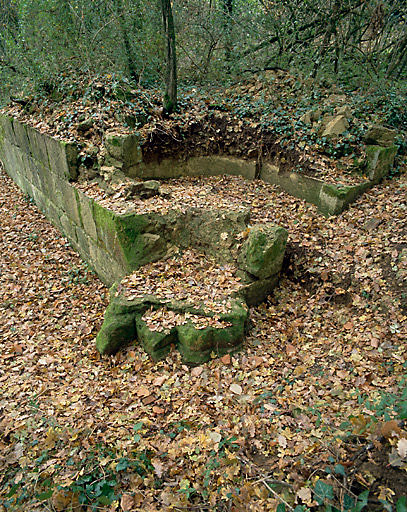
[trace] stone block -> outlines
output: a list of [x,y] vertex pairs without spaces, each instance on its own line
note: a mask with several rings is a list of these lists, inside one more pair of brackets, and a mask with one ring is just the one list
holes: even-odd
[[123,168],[128,168],[142,162],[142,154],[139,142],[139,138],[136,134],[124,135],[113,132],[106,132],[104,142],[107,153],[114,159],[123,163]]
[[104,249],[108,249],[118,256],[120,255],[116,222],[117,214],[111,210],[101,206],[97,202],[93,202],[92,212],[94,223],[96,227],[96,239],[100,247]]
[[19,146],[24,153],[29,154],[30,152],[30,144],[27,132],[27,127],[15,119],[11,122],[13,123],[13,128],[15,136],[15,142],[17,146]]
[[278,274],[271,277],[272,278],[257,280],[259,279],[254,279],[249,283],[243,286],[239,292],[239,296],[242,296],[248,306],[255,306],[264,302],[278,284]]
[[326,215],[334,215],[339,214],[343,210],[344,206],[344,197],[339,194],[337,188],[333,185],[329,185],[325,184],[321,189],[319,198],[320,202],[319,209]]
[[67,181],[56,178],[54,180],[55,184],[58,188],[62,198],[61,206],[68,216],[77,226],[81,226],[81,218],[79,212],[78,201],[78,193],[77,189],[68,183]]
[[90,245],[88,236],[84,230],[78,226],[75,227],[76,231],[76,237],[81,256],[85,261],[89,261],[90,257]]
[[89,237],[96,241],[98,237],[96,226],[93,215],[93,207],[94,201],[83,193],[78,190],[78,201],[81,224],[84,230]]
[[45,140],[49,159],[50,169],[55,174],[57,174],[60,179],[70,180],[76,178],[78,173],[78,150],[75,144],[62,141],[47,136]]
[[13,128],[13,119],[10,117],[3,114],[0,114],[0,143],[2,138],[5,138],[8,142],[12,144],[16,144],[16,140]]
[[254,179],[256,172],[256,162],[248,160],[226,156],[218,156],[193,157],[188,160],[187,165],[187,175],[217,176],[226,174],[229,175],[242,176],[247,179]]
[[247,239],[244,243],[240,252],[239,261],[244,270],[260,279],[266,279],[276,274],[281,270],[288,234],[284,228],[277,226],[272,226],[265,224],[258,224],[251,228]]
[[332,138],[342,134],[348,129],[349,125],[348,118],[344,115],[338,115],[328,122],[324,128],[322,133],[322,137]]
[[75,225],[69,218],[66,214],[62,214],[60,218],[60,222],[62,229],[64,235],[72,242],[76,244],[77,244],[76,230],[76,226]]
[[36,164],[37,172],[42,186],[47,192],[49,199],[55,203],[62,211],[63,207],[63,197],[61,188],[60,184],[61,180],[59,180],[57,176],[49,171],[44,169],[37,162]]
[[397,134],[396,130],[390,129],[380,125],[373,125],[369,127],[369,128],[364,137],[367,144],[372,145],[386,147],[393,146],[396,138]]
[[222,316],[222,321],[227,322],[229,325],[222,327],[209,326],[203,329],[197,326],[192,322],[177,326],[178,340],[178,348],[185,362],[191,364],[199,364],[207,361],[211,358],[211,354],[218,356],[228,353],[234,352],[241,349],[245,333],[245,328],[248,314],[245,306],[237,301],[235,301],[230,314]]
[[393,166],[394,160],[398,150],[398,147],[394,145],[386,147],[372,145],[366,147],[366,155],[369,180],[375,183],[379,182],[389,173]]
[[31,154],[34,159],[35,159],[46,168],[49,168],[49,162],[46,144],[47,137],[31,127],[27,126],[26,128],[29,141],[29,145]]
[[34,186],[38,188],[42,188],[43,184],[42,171],[39,170],[39,166],[35,160],[33,160],[29,153],[23,153],[22,156],[23,168],[25,173],[30,174],[31,178],[30,178]]
[[157,361],[166,357],[170,350],[171,344],[176,344],[178,340],[177,331],[175,327],[171,329],[166,329],[161,332],[151,330],[142,319],[142,315],[138,315],[135,320],[136,324],[137,338],[142,344],[144,349],[153,359]]
[[107,286],[111,286],[116,281],[120,280],[125,274],[125,272],[118,262],[108,253],[103,249],[98,246],[89,239],[89,249],[90,257],[89,262],[91,266],[95,271],[99,277]]
[[34,201],[36,205],[41,211],[45,213],[47,210],[47,202],[48,202],[47,198],[41,190],[33,186],[32,187],[32,196]]
[[57,207],[52,201],[48,199],[46,204],[46,208],[45,212],[44,212],[47,217],[57,228],[61,230],[61,221],[60,219],[63,214],[62,210]]

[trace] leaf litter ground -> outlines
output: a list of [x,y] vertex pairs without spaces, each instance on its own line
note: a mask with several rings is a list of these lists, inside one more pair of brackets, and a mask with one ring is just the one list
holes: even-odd
[[132,345],[113,357],[100,358],[93,343],[107,304],[107,290],[58,233],[2,172],[1,183],[0,338],[3,344],[0,356],[0,455],[1,459],[0,510],[80,510],[80,502],[101,510],[275,510],[284,499],[288,510],[301,503],[316,511],[319,498],[343,507],[346,492],[352,497],[369,488],[371,510],[380,510],[380,499],[390,503],[401,496],[406,486],[406,462],[398,443],[407,437],[403,423],[391,421],[393,417],[405,417],[407,397],[402,398],[406,358],[406,203],[407,179],[406,173],[371,190],[339,217],[325,219],[314,208],[269,186],[264,200],[262,183],[226,178],[217,185],[235,197],[250,197],[255,221],[271,221],[289,229],[290,238],[281,282],[269,301],[251,310],[251,323],[244,351],[191,369],[183,364],[175,350],[163,362],[153,363],[138,345]]

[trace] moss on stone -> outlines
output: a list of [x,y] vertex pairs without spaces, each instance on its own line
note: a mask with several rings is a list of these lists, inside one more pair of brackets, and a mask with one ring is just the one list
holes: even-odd
[[137,338],[142,344],[145,350],[153,359],[157,361],[166,357],[170,350],[171,344],[176,344],[178,339],[176,328],[166,329],[161,332],[151,330],[143,320],[142,315],[138,315],[135,320],[136,324]]
[[119,348],[135,339],[136,335],[134,316],[130,314],[122,315],[111,314],[109,307],[106,311],[103,325],[96,338],[96,349],[102,354],[114,354]]
[[261,279],[266,279],[276,274],[281,270],[288,234],[284,228],[277,226],[262,225],[258,224],[251,228],[247,239],[242,248],[239,260],[246,271],[255,276]]
[[395,156],[398,150],[397,146],[393,145],[386,147],[372,145],[366,147],[366,154],[367,168],[369,175],[369,179],[375,183],[377,183],[383,179],[390,171],[393,166]]

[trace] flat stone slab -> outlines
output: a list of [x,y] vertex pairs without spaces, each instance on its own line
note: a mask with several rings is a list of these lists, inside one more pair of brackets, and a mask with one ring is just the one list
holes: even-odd
[[243,285],[239,276],[239,269],[232,265],[217,265],[215,260],[190,250],[175,254],[166,260],[146,265],[123,279],[111,288],[111,301],[106,312],[104,323],[97,337],[97,347],[100,352],[106,354],[114,353],[123,343],[132,341],[136,338],[140,341],[147,352],[156,360],[166,356],[172,344],[176,346],[187,363],[196,364],[209,360],[212,355],[217,356],[238,350],[243,342],[248,316],[248,308],[242,294]]

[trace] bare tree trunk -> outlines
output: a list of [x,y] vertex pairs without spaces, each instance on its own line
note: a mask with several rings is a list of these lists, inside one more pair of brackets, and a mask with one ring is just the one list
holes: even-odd
[[161,0],[163,23],[164,30],[166,41],[166,65],[165,90],[163,104],[164,109],[167,113],[171,113],[176,109],[177,103],[177,68],[176,55],[175,30],[171,4],[171,0]]
[[232,53],[231,32],[231,20],[233,12],[233,0],[222,0],[222,4],[224,20],[225,42],[225,50],[226,72],[229,74],[231,70],[231,57]]
[[115,4],[118,21],[119,29],[122,36],[124,49],[128,67],[129,73],[132,79],[137,80],[139,79],[136,67],[136,57],[134,53],[133,48],[129,36],[127,27],[125,21],[125,15],[126,15],[123,3],[123,0],[116,0]]
[[[315,61],[312,74],[312,78],[315,78],[317,74],[319,68],[322,63],[324,57],[328,50],[332,36],[336,34],[336,21],[337,23],[336,17],[340,7],[340,0],[335,0],[333,7],[330,21],[329,21],[327,30],[324,36],[322,44],[320,49],[319,56]],[[336,68],[336,65],[333,66]]]

